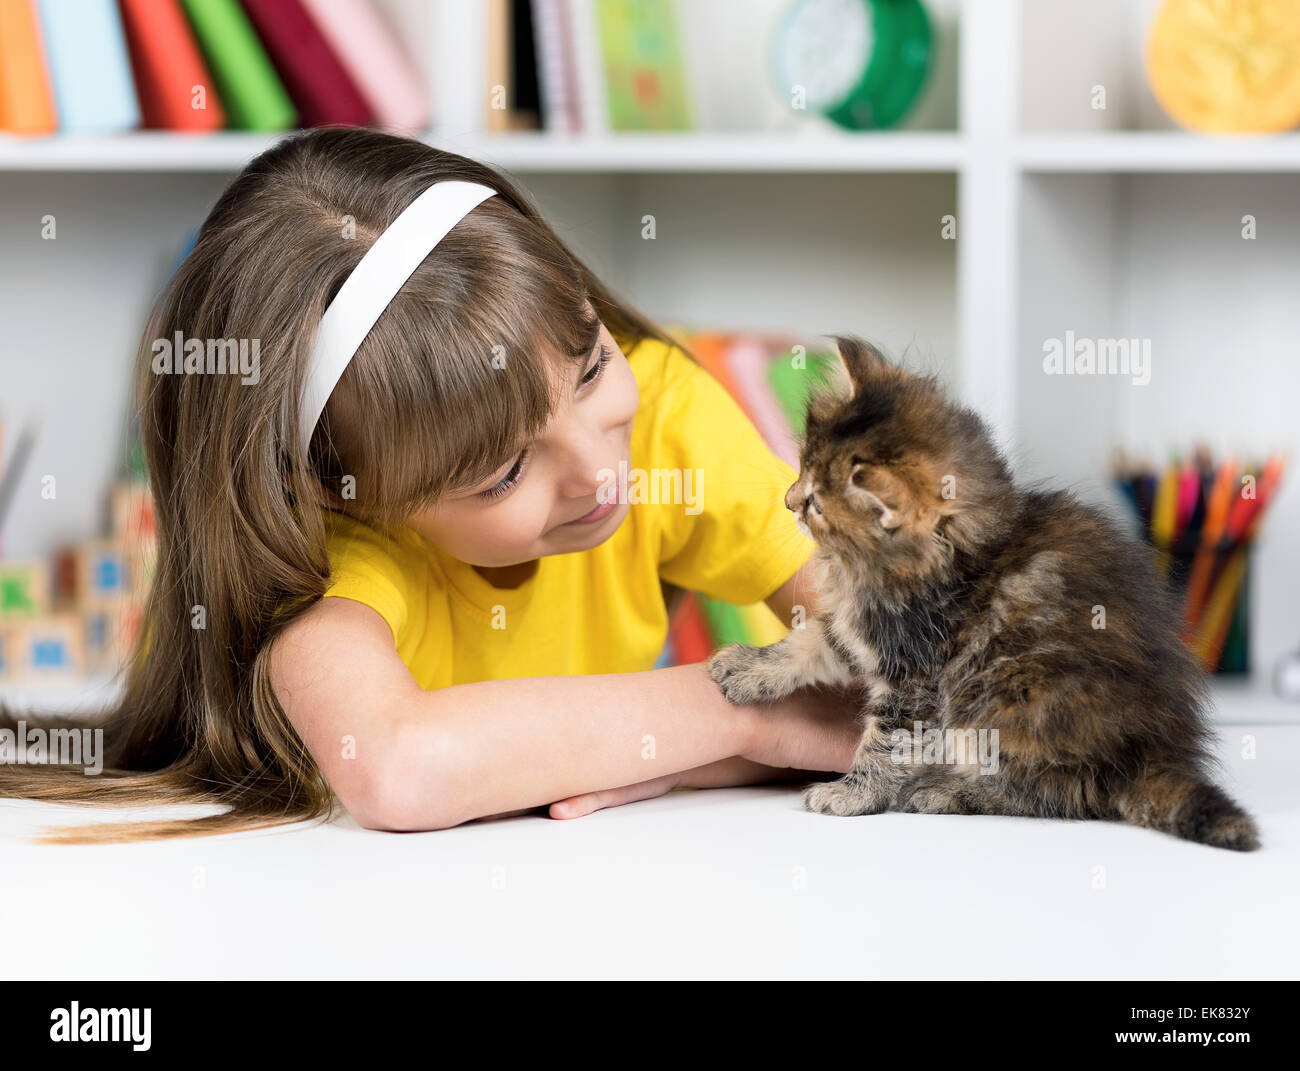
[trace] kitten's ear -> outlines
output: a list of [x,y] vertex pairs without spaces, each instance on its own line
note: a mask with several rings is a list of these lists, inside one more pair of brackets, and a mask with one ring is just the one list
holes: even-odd
[[871,378],[889,366],[888,361],[875,347],[856,336],[833,336],[852,396],[859,394]]
[[891,530],[899,526],[904,519],[900,508],[903,499],[901,483],[882,469],[859,463],[854,465],[849,480],[847,498],[859,506],[878,510],[878,523],[886,530]]

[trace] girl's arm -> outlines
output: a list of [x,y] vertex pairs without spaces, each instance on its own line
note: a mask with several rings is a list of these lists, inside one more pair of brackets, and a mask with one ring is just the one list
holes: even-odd
[[[808,781],[826,778],[832,772],[847,772],[837,764],[824,771],[804,770],[767,766],[738,755],[702,767],[635,784],[601,790],[557,801],[549,809],[550,817],[564,819],[581,817],[596,811],[663,795],[677,787],[726,787],[782,781]],[[792,626],[794,606],[803,606],[805,622],[817,614],[819,593],[815,588],[810,564],[806,563],[766,600],[766,604],[787,627]],[[856,710],[854,696],[842,693],[836,700],[846,712]]]
[[363,826],[397,830],[427,830],[541,805],[618,785],[649,781],[741,755],[757,763],[817,770],[848,769],[860,732],[840,701],[814,688],[760,708],[727,703],[700,664],[626,674],[524,678],[463,684],[426,692],[419,687],[396,652],[391,631],[376,611],[346,598],[322,599],[277,637],[271,655],[271,683],[280,704],[338,798]]

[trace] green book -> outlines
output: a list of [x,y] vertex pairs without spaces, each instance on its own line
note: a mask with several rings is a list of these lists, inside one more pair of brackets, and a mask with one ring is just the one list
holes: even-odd
[[818,352],[808,352],[803,355],[803,367],[796,367],[794,362],[795,354],[791,351],[776,358],[768,365],[768,376],[769,384],[789,422],[796,437],[803,434],[807,400],[814,387],[827,384],[837,358],[830,354]]
[[734,643],[751,644],[752,640],[745,627],[737,606],[697,593],[697,597],[709,628],[715,649]]
[[597,29],[606,91],[610,130],[688,130],[692,127],[688,108],[683,56],[671,0],[595,0]]
[[182,0],[183,7],[216,85],[232,129],[259,131],[278,131],[295,127],[299,119],[298,113],[255,31],[237,0]]

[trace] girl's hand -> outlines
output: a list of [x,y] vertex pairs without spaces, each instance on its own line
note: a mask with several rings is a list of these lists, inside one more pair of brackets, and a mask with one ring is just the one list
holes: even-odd
[[852,767],[853,757],[862,735],[862,701],[855,690],[819,686],[800,689],[780,701],[748,704],[746,708],[750,725],[750,745],[741,753],[745,759],[768,766],[845,773]]
[[600,809],[618,806],[662,795],[684,783],[682,779],[689,771],[662,776],[658,778],[622,787],[574,796],[551,804],[549,810],[550,817],[556,819],[567,819],[581,817]]
[[596,811],[663,795],[677,787],[708,788],[795,781],[804,783],[830,779],[831,772],[769,767],[738,755],[708,765],[628,786],[576,796],[552,804],[549,813],[552,818],[563,819],[581,817]]

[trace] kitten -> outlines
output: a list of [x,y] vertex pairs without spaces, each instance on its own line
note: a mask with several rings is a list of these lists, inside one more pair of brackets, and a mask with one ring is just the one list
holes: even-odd
[[[712,656],[708,672],[730,702],[772,701],[808,684],[849,685],[862,690],[864,732],[850,772],[838,781],[807,787],[802,800],[810,811],[853,816],[887,811],[1122,820],[1201,843],[1243,851],[1259,847],[1255,822],[1212,782],[1207,680],[1180,637],[1181,615],[1142,545],[1124,537],[1103,513],[1078,502],[1069,492],[1018,488],[981,418],[945,399],[933,378],[907,374],[859,338],[836,337],[849,387],[847,398],[821,388],[809,399],[799,478],[784,498],[804,532],[818,543],[812,559],[822,602],[819,615],[768,648],[729,645]],[[996,730],[997,772],[958,751],[982,730]],[[950,747],[926,754],[912,742],[916,733]]]

